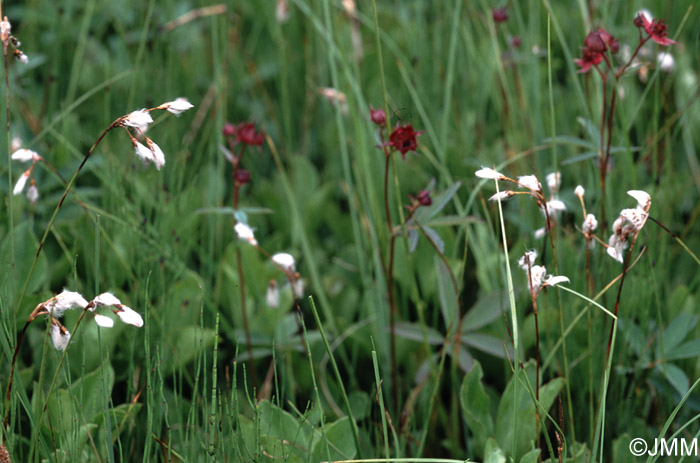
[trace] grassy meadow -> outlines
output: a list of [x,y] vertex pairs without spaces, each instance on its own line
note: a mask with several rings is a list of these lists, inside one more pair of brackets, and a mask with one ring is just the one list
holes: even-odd
[[[15,462],[310,462],[351,460],[446,463],[469,460],[498,463],[684,461],[677,455],[650,454],[655,438],[696,440],[700,434],[700,258],[700,62],[700,12],[692,0],[670,2],[394,0],[201,1],[201,0],[2,2],[4,59],[0,144],[6,156],[0,164],[0,380],[3,446]],[[635,455],[641,438],[650,450]]]

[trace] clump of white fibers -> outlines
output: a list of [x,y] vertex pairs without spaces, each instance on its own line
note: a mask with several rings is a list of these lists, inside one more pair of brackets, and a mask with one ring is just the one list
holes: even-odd
[[527,276],[529,276],[528,288],[531,292],[534,298],[537,296],[542,288],[547,286],[551,286],[570,281],[568,277],[560,276],[546,275],[546,266],[535,265],[537,254],[536,250],[529,250],[518,261],[519,267],[524,270]]
[[629,245],[630,238],[634,240],[643,227],[649,215],[649,211],[651,204],[651,199],[649,194],[640,190],[631,190],[627,193],[634,198],[638,203],[636,209],[624,209],[620,212],[619,216],[614,222],[612,226],[613,233],[608,240],[607,254],[614,259],[621,263],[623,262],[623,252]]

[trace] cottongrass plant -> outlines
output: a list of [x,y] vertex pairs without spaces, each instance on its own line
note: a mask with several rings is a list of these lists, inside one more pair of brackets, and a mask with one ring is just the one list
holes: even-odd
[[[40,316],[47,315],[50,323],[49,333],[54,347],[60,351],[65,351],[71,340],[71,334],[60,321],[66,311],[77,308],[82,310],[73,331],[77,330],[86,313],[91,313],[96,324],[105,328],[112,328],[115,322],[111,318],[96,312],[98,308],[111,308],[111,311],[125,323],[138,327],[142,327],[144,323],[140,314],[124,304],[110,292],[102,293],[88,302],[80,293],[64,289],[62,292],[45,301],[38,304],[29,316],[19,334],[12,361],[6,397],[8,404],[10,400],[17,357],[25,335],[30,324]],[[8,422],[10,407],[8,406],[5,418],[5,426]]]

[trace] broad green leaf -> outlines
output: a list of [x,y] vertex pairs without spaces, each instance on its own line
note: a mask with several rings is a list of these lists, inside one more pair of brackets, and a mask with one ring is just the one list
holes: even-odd
[[577,117],[577,122],[582,126],[583,126],[592,142],[593,142],[594,146],[599,147],[600,145],[600,132],[597,126],[591,121],[582,117]]
[[462,326],[463,333],[475,331],[502,317],[502,315],[507,309],[507,294],[505,289],[480,296],[472,307],[467,312],[463,319]]
[[533,449],[527,453],[521,458],[520,463],[537,463],[539,462],[540,454],[540,449]]
[[665,363],[654,367],[659,371],[660,371],[678,393],[682,396],[689,390],[689,380],[686,374],[677,366],[671,363]]
[[630,450],[631,436],[627,433],[625,433],[613,440],[612,453],[612,461],[616,463],[638,463],[642,458],[633,455]]
[[214,344],[215,338],[215,333],[213,329],[207,328],[202,329],[198,326],[191,326],[183,327],[178,333],[171,334],[175,337],[174,348],[174,352],[168,357],[169,363],[167,371],[177,370],[183,367],[193,360],[201,350],[211,349]]
[[348,417],[344,417],[325,427],[325,441],[322,435],[316,437],[313,448],[314,461],[328,461],[328,456],[330,452],[331,461],[353,459],[356,454],[356,448],[354,440],[350,421]]
[[589,149],[594,150],[598,148],[588,141],[576,137],[564,135],[557,135],[559,136],[546,138],[542,141],[545,143],[553,143],[561,145],[571,145]]
[[471,347],[499,358],[506,358],[506,353],[507,351],[512,359],[512,348],[508,347],[504,340],[493,336],[481,333],[466,333],[461,338],[463,343]]
[[446,267],[444,262],[439,257],[434,256],[435,265],[437,274],[438,294],[439,303],[445,326],[451,326],[456,314],[455,313],[455,309],[457,305],[457,295],[455,291],[449,271]]
[[700,338],[683,343],[676,348],[665,357],[665,360],[674,360],[692,358],[700,357]]
[[492,437],[494,430],[494,425],[490,410],[490,399],[485,391],[482,383],[483,373],[482,367],[478,361],[474,361],[473,369],[465,376],[460,389],[460,403],[465,420],[473,438],[472,443],[475,455],[478,459],[484,457],[484,451],[487,439]]
[[[14,282],[14,293],[17,297],[24,286],[25,281],[37,251],[39,245],[39,241],[30,226],[30,222],[25,221],[16,225],[14,229],[15,264],[14,273],[15,277]],[[45,251],[39,255],[37,263],[27,288],[27,293],[31,293],[35,292],[42,286],[48,275],[49,270]],[[11,243],[10,236],[5,235],[0,254],[0,262],[6,262],[8,266],[3,269],[3,284],[8,284],[10,272],[9,267],[11,252],[10,245]]]
[[459,216],[451,215],[449,216],[437,217],[424,224],[420,224],[424,227],[433,227],[452,226],[465,224],[470,223],[482,223],[483,219],[477,217],[469,216]]
[[[518,408],[514,416],[515,394],[515,376],[512,377],[505,389],[498,407],[496,423],[496,439],[507,455],[519,460],[523,455],[532,449],[537,437],[537,429],[534,397],[536,385],[535,380],[535,365],[532,361],[525,364],[525,369],[519,371],[518,398],[517,402]],[[557,378],[540,387],[540,401],[541,409],[548,411],[564,384],[564,379]],[[515,455],[512,455],[514,439],[515,437]],[[527,388],[532,387],[532,395]]]
[[686,312],[682,312],[677,315],[663,331],[662,338],[659,342],[663,349],[664,357],[672,355],[675,348],[681,344],[690,331],[694,328],[698,321],[698,316]]
[[505,455],[502,449],[499,447],[497,442],[493,438],[489,438],[486,443],[484,456],[483,463],[505,463],[506,459]]
[[439,331],[427,326],[422,326],[418,323],[402,322],[397,322],[395,325],[395,334],[403,338],[423,343],[426,339],[429,344],[438,345],[444,343],[444,336]]

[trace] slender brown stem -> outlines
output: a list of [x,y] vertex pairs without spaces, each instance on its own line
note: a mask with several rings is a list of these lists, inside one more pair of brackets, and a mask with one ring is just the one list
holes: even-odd
[[390,347],[392,378],[392,391],[394,403],[394,409],[399,410],[398,372],[396,354],[395,326],[396,308],[394,292],[393,269],[394,259],[395,237],[391,220],[389,204],[388,185],[388,181],[390,162],[390,156],[388,150],[384,147],[385,157],[384,188],[384,204],[388,230],[390,238],[389,245],[389,259],[386,274],[387,287],[390,310]]
[[11,392],[13,384],[14,372],[17,358],[19,353],[19,349],[22,343],[23,339],[30,324],[32,320],[27,320],[18,337],[16,346],[14,352],[8,382],[6,397],[7,406],[6,407],[6,412],[3,423],[6,428],[8,427],[9,423],[10,401],[11,397]]
[[[614,309],[614,315],[617,316],[621,298],[622,287],[623,287],[629,264],[633,251],[639,232],[637,232],[633,237],[632,242],[630,246],[630,250],[626,257],[621,278]],[[609,338],[606,350],[606,360],[604,365],[607,365],[610,353],[612,340],[614,332],[613,332],[615,324],[616,323],[612,323],[610,331]]]
[[[606,222],[605,216],[606,214],[605,205],[606,191],[607,159],[605,151],[606,125],[607,96],[607,79],[606,74],[601,73],[602,83],[602,112],[601,117],[599,139],[600,137],[600,146],[599,161],[601,192],[601,211],[600,215],[601,223],[604,229]],[[611,113],[607,118],[612,119]]]
[[[239,278],[240,294],[240,300],[241,312],[246,342],[246,346],[251,367],[250,369],[253,386],[256,389],[258,384],[254,357],[253,356],[252,341],[247,314],[247,309],[245,291],[245,280],[240,249],[237,246],[236,250],[237,266]],[[241,160],[245,151],[245,144],[237,157],[234,153],[233,166],[233,207],[234,211],[238,210],[239,191],[241,186],[237,180],[237,176],[239,169]],[[231,146],[231,151],[233,155],[233,146]]]

